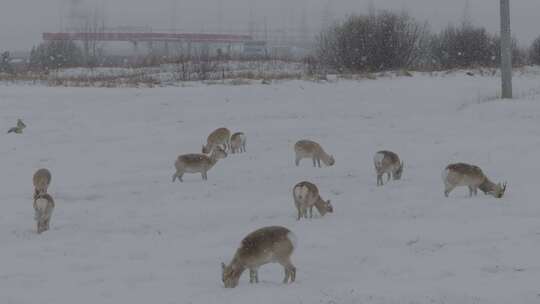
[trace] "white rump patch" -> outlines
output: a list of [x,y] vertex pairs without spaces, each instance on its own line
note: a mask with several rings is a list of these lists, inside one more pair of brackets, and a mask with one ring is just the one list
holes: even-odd
[[289,239],[293,246],[293,248],[294,250],[297,246],[297,239],[296,235],[292,232],[290,232],[287,234],[287,238]]
[[443,181],[447,181],[450,170],[449,169],[445,169],[444,171],[443,169],[442,176]]
[[374,157],[374,162],[376,166],[380,166],[381,165],[383,160],[385,156],[384,154],[380,153],[376,153]]
[[307,196],[309,192],[309,188],[305,186],[298,186],[300,187],[295,187],[294,192],[295,198],[299,199],[303,199]]
[[36,200],[36,207],[38,212],[42,212],[42,213],[46,211],[48,204],[48,200],[47,200],[43,198],[40,198]]

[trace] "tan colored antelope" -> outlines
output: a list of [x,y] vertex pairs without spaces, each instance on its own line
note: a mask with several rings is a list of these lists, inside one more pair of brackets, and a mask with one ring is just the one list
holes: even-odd
[[374,157],[374,164],[377,176],[377,186],[383,186],[383,176],[386,172],[387,176],[387,183],[391,177],[395,180],[400,180],[404,167],[404,163],[400,161],[399,157],[396,153],[389,151],[378,151]]
[[480,168],[476,166],[464,163],[455,163],[447,166],[443,172],[443,179],[445,187],[444,193],[447,198],[450,192],[455,188],[459,186],[467,186],[469,189],[469,196],[477,195],[477,190],[479,189],[485,193],[500,199],[504,194],[506,189],[507,183],[502,184],[500,183],[496,184],[490,181]]
[[226,288],[232,288],[236,287],[243,272],[248,268],[250,273],[250,283],[258,283],[258,268],[263,265],[270,263],[279,263],[285,268],[285,275],[283,283],[294,282],[296,277],[296,269],[291,260],[291,256],[296,246],[296,238],[294,234],[286,228],[278,226],[260,228],[246,236],[242,241],[233,258],[229,265],[222,264],[222,280]]
[[35,189],[34,192],[34,197],[35,197],[40,194],[44,194],[47,193],[48,188],[51,182],[52,176],[49,170],[44,168],[43,168],[36,171],[33,176],[33,184]]
[[37,223],[37,233],[41,233],[45,231],[49,230],[51,216],[55,206],[54,200],[49,194],[45,193],[39,193],[34,197],[34,201],[33,205],[35,212],[34,218]]
[[202,146],[202,153],[208,154],[212,152],[214,148],[220,146],[224,146],[223,150],[228,150],[230,146],[230,141],[231,133],[229,129],[225,128],[219,128],[215,130],[208,136],[207,140],[207,144]]
[[313,162],[313,167],[321,167],[321,160],[327,166],[332,166],[335,164],[335,160],[333,156],[326,153],[321,146],[317,143],[313,141],[307,140],[301,140],[296,143],[294,147],[295,153],[295,162],[296,166],[299,166],[300,160],[304,158],[311,158]]
[[313,217],[313,207],[314,205],[322,217],[327,213],[333,213],[333,207],[330,201],[331,200],[325,201],[320,197],[318,188],[315,184],[305,181],[303,181],[295,185],[293,189],[293,194],[294,202],[298,212],[297,220],[300,220],[302,217],[307,218],[307,212],[309,209],[309,218]]
[[210,156],[202,154],[192,154],[180,155],[175,163],[176,172],[173,175],[173,182],[178,178],[180,182],[183,182],[183,178],[182,178],[185,173],[201,173],[203,180],[207,180],[207,172],[216,165],[219,159],[227,158],[227,154],[221,147],[217,146],[213,150]]
[[231,153],[233,153],[240,152],[238,153],[246,152],[246,138],[245,134],[241,132],[237,132],[232,135],[230,141],[230,149]]

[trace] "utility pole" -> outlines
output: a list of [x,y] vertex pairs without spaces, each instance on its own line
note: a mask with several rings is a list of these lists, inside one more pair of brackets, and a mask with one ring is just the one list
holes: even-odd
[[502,99],[512,99],[512,46],[511,39],[510,16],[510,0],[500,0],[501,28],[501,65],[502,87]]
[[171,0],[171,8],[170,14],[171,12],[170,28],[171,32],[175,33],[177,32],[177,28],[178,10],[178,5],[177,0]]
[[224,28],[223,20],[224,8],[223,4],[223,0],[218,0],[217,7],[218,5],[217,12],[218,30],[217,32],[219,33],[223,33],[223,26]]

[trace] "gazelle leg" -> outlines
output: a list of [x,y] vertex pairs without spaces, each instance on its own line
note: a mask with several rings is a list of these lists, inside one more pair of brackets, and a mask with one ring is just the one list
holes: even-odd
[[39,221],[38,224],[38,233],[41,233],[45,231],[45,225],[43,221]]
[[316,161],[317,163],[317,161],[315,157],[312,158],[313,166],[316,167],[317,167]]
[[258,283],[257,274],[257,270],[255,269],[251,269],[249,270],[250,274],[250,283]]
[[472,186],[468,186],[469,190],[469,197],[472,197],[474,192],[474,190]]
[[445,189],[444,194],[447,198],[448,197],[450,193],[455,187],[456,186],[449,185],[445,185]]
[[310,220],[313,216],[313,207],[312,205],[309,209],[310,216]]
[[297,155],[295,159],[295,162],[296,166],[300,166],[299,165],[301,158]]
[[289,278],[291,283],[295,281],[296,275],[296,269],[289,259],[288,258],[284,260],[279,262],[284,268],[285,276],[283,283],[285,284],[289,282]]

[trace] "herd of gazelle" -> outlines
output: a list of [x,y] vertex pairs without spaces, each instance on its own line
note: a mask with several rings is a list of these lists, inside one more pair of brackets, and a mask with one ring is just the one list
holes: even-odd
[[[236,287],[243,272],[248,268],[250,275],[250,283],[258,283],[258,267],[270,263],[278,263],[284,267],[285,276],[283,283],[294,282],[296,277],[296,269],[290,259],[296,245],[296,236],[285,227],[272,226],[259,229],[247,235],[242,241],[229,265],[222,264],[222,280],[225,287],[230,288]],[[214,167],[219,159],[227,158],[227,151],[234,153],[246,152],[246,135],[240,132],[232,134],[227,128],[219,128],[211,133],[207,138],[207,142],[202,148],[202,154],[186,154],[178,156],[175,165],[176,171],[173,176],[173,182],[177,179],[182,182],[184,173],[201,173],[203,180],[207,180],[207,172]],[[447,166],[443,172],[444,195],[448,196],[451,191],[457,187],[468,186],[470,196],[476,195],[478,189],[497,198],[501,198],[505,194],[506,184],[491,182],[479,167],[463,163],[455,163]],[[41,233],[49,229],[50,220],[55,204],[53,198],[46,192],[51,182],[51,173],[46,169],[40,169],[33,175],[35,219],[37,223],[37,232]],[[304,218],[312,218],[314,206],[322,216],[333,211],[333,207],[330,201],[323,200],[316,185],[307,181],[303,181],[294,185],[292,193],[295,206],[297,210],[297,220]],[[377,179],[377,186],[384,186],[383,175],[387,175],[386,183],[391,179],[400,180],[405,166],[396,153],[389,151],[378,151],[373,158]],[[332,166],[336,163],[334,157],[326,153],[319,143],[308,140],[300,140],[294,145],[295,163],[298,167],[302,158],[311,158],[314,167],[321,167],[321,162],[328,166]]]

